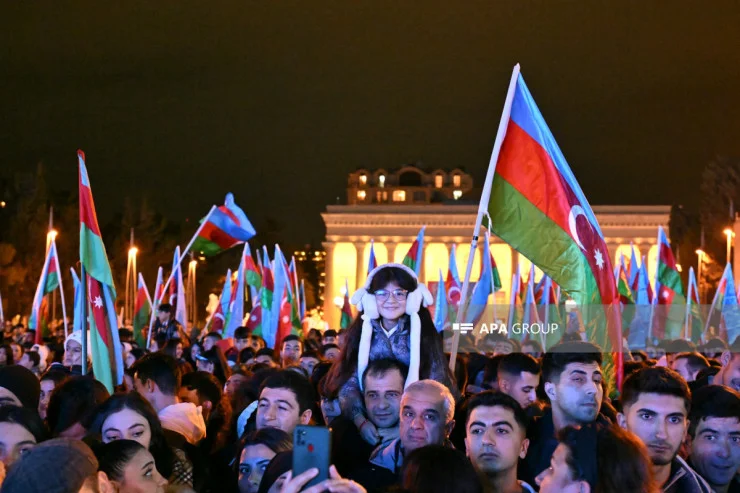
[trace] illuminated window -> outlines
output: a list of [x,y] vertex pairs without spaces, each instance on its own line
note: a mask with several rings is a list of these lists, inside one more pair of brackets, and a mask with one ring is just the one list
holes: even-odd
[[378,179],[379,185],[381,188],[385,186],[385,176],[383,175],[379,175]]
[[460,187],[461,181],[461,176],[459,175],[454,175],[453,178],[453,186],[458,187]]
[[376,201],[379,203],[388,201],[387,200],[387,191],[377,191],[376,194]]
[[443,180],[444,180],[442,175],[437,175],[436,174],[434,184],[435,182],[435,188],[442,188],[443,186]]
[[456,200],[460,199],[462,195],[462,191],[460,190],[457,190],[453,191],[453,198]]
[[363,200],[366,198],[366,194],[365,190],[359,190],[357,193],[357,199],[359,200]]
[[406,192],[403,190],[395,190],[394,192],[393,190],[392,200],[395,202],[404,202],[406,199]]
[[366,185],[367,183],[367,175],[363,174],[359,176],[359,181],[361,185]]

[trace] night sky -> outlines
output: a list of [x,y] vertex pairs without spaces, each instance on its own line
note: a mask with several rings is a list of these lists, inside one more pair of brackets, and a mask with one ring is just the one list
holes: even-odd
[[99,214],[104,221],[122,208],[124,197],[148,195],[156,207],[174,221],[200,217],[229,190],[255,223],[272,216],[286,228],[281,237],[290,242],[320,241],[324,232],[319,212],[345,194],[347,174],[358,168],[394,167],[417,160],[430,167],[463,167],[481,181],[486,171],[512,66],[520,61],[522,73],[591,204],[696,204],[701,169],[715,153],[740,155],[740,6],[731,1],[493,1],[461,2],[439,1],[148,1],[98,2],[4,2],[0,27],[0,173],[31,168],[42,160],[55,186],[67,190],[76,188],[76,148],[84,148]]

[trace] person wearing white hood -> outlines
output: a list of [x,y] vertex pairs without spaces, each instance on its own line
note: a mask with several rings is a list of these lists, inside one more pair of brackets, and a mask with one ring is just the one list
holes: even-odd
[[[74,331],[66,338],[64,346],[64,353],[62,365],[68,368],[72,368],[74,374],[74,367],[81,368],[82,356],[82,336],[81,331]],[[87,344],[88,352],[87,356],[88,366],[91,362],[91,354],[89,350],[90,346],[89,332],[87,335]]]

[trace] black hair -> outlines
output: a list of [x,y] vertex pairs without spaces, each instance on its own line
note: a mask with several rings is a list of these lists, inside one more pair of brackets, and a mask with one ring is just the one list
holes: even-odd
[[697,372],[703,369],[710,367],[710,364],[706,357],[697,352],[684,352],[677,354],[674,358],[674,362],[680,359],[687,359],[687,364],[689,369],[692,373]]
[[42,381],[49,380],[53,381],[56,387],[69,378],[69,374],[66,369],[62,369],[55,367],[51,367],[39,378],[40,382]]
[[665,349],[667,354],[672,354],[688,352],[696,352],[696,347],[692,342],[681,339],[676,340],[668,341]]
[[38,367],[40,363],[40,356],[38,352],[34,351],[28,351],[23,354],[29,356],[27,357],[31,360],[33,368],[34,367]]
[[255,356],[255,358],[262,356],[269,356],[274,362],[275,358],[273,349],[267,348],[263,348],[259,350],[258,350]]
[[689,435],[694,438],[698,426],[701,421],[711,418],[734,418],[740,422],[740,393],[728,387],[719,385],[709,385],[698,389],[694,392],[693,396],[691,412],[689,414]]
[[287,342],[293,341],[297,341],[302,344],[303,344],[301,340],[297,335],[292,334],[283,338],[283,339],[281,343],[281,348]]
[[324,356],[329,349],[340,349],[338,345],[333,343],[329,344],[325,344],[321,346],[320,351],[321,355]]
[[1,345],[0,346],[0,350],[4,349],[6,357],[6,361],[5,365],[7,366],[11,366],[14,364],[12,347],[11,349],[10,344],[3,344]]
[[163,303],[159,305],[158,306],[157,310],[158,312],[171,313],[172,311],[172,305],[168,303]]
[[237,453],[237,464],[242,451],[248,446],[263,445],[270,449],[274,453],[278,453],[292,450],[293,446],[292,441],[292,436],[280,429],[269,427],[254,431],[248,434],[240,441]]
[[61,433],[77,423],[88,430],[95,415],[95,410],[97,406],[109,398],[110,394],[102,383],[88,376],[76,376],[68,379],[54,389],[50,397],[47,412],[47,420],[52,436],[57,436]]
[[104,472],[109,479],[115,481],[122,481],[125,473],[124,472],[127,465],[138,452],[146,450],[140,443],[132,440],[121,439],[107,443],[100,443],[92,448],[98,461],[98,470]]
[[542,378],[543,382],[556,382],[568,364],[575,363],[595,363],[601,366],[602,362],[602,358],[601,349],[596,345],[588,342],[580,341],[558,343],[542,356]]
[[337,337],[337,331],[333,329],[329,329],[324,332],[323,337]]
[[526,436],[526,432],[529,422],[526,412],[522,408],[520,404],[512,397],[502,392],[492,391],[484,391],[473,396],[467,403],[467,412],[465,426],[466,429],[473,410],[478,407],[494,407],[498,406],[511,410],[517,423],[520,427],[524,436]]
[[526,341],[521,344],[522,347],[526,345],[532,346],[536,352],[542,353],[543,351],[542,345],[537,341],[533,339],[531,339]]
[[17,424],[21,426],[34,436],[36,443],[40,443],[48,438],[48,432],[43,422],[39,416],[36,410],[10,405],[5,406],[0,406],[0,423],[10,423]]
[[265,388],[276,389],[284,389],[289,390],[294,393],[299,407],[299,415],[307,410],[311,410],[316,402],[314,390],[309,380],[297,372],[290,370],[281,370],[267,378],[262,384],[260,390],[260,396]]
[[159,352],[146,355],[137,361],[132,367],[138,379],[145,383],[150,380],[154,382],[162,393],[166,395],[177,395],[181,384],[181,376],[177,361],[172,356]]
[[498,376],[498,366],[500,362],[504,357],[503,353],[495,356],[488,358],[484,365],[483,372],[483,383],[489,385],[488,382],[497,382]]
[[687,414],[690,412],[692,403],[691,392],[687,383],[677,372],[665,367],[650,367],[636,371],[624,380],[621,396],[621,403],[623,408],[634,404],[642,393],[652,393],[677,397],[683,400]]
[[499,362],[498,367],[498,374],[504,373],[518,378],[521,372],[525,372],[537,375],[541,370],[539,362],[535,358],[528,354],[524,353],[519,353],[513,352],[502,357]]
[[233,337],[235,340],[238,339],[247,339],[250,334],[249,328],[241,326],[243,327],[238,327],[234,330]]
[[176,349],[179,344],[183,344],[180,339],[169,339],[164,346],[159,349],[164,353],[176,359]]
[[302,358],[306,357],[307,358],[314,358],[320,360],[321,356],[316,352],[311,350],[304,350],[301,355],[300,357]]
[[209,332],[205,337],[204,339],[209,337],[214,338],[218,340],[222,340],[223,339],[222,335],[218,332]]
[[442,493],[483,493],[484,489],[474,468],[463,452],[441,445],[428,445],[415,450],[406,456],[401,474],[401,486],[410,493],[425,493],[429,492]]
[[223,386],[230,375],[230,368],[224,355],[220,347],[215,346],[210,349],[202,353],[198,358],[208,360],[214,367],[213,374],[221,383]]
[[146,349],[137,347],[133,347],[130,352],[128,353],[133,355],[136,361],[140,360],[143,356],[144,357],[147,353]]
[[319,387],[319,383],[329,372],[332,366],[332,362],[323,361],[314,366],[314,370],[310,378],[311,385],[316,389],[318,395],[325,396],[327,395],[322,392],[318,391]]
[[252,347],[246,347],[240,351],[237,360],[237,362],[243,364],[252,359],[255,357],[255,353]]
[[396,370],[400,373],[402,381],[402,386],[404,381],[405,382],[408,375],[408,367],[396,359],[390,358],[380,358],[369,362],[362,376],[362,382],[363,388],[365,387],[368,375],[378,377],[382,377],[387,373],[391,371]]
[[147,420],[150,428],[151,436],[149,450],[153,457],[158,471],[167,479],[171,476],[175,456],[173,451],[167,443],[161,423],[155,410],[147,400],[136,392],[115,394],[105,401],[97,410],[94,421],[88,432],[89,435],[98,436],[102,435],[102,427],[107,418],[111,415],[126,409],[132,410]]

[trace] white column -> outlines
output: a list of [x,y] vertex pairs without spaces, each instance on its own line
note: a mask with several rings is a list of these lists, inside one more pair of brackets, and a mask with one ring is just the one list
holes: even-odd
[[[356,284],[355,289],[359,289],[364,283],[367,276],[367,272],[366,271],[367,267],[364,263],[363,259],[363,255],[365,246],[365,242],[355,242],[354,245],[355,245],[357,258],[356,265]],[[350,286],[350,297],[353,293],[352,286]]]
[[333,265],[334,259],[333,257],[335,245],[333,242],[324,242],[323,245],[326,252],[325,263],[325,281],[324,304],[323,308],[324,314],[324,319],[328,324],[330,328],[337,330],[339,327],[339,315],[333,302],[334,292]]

